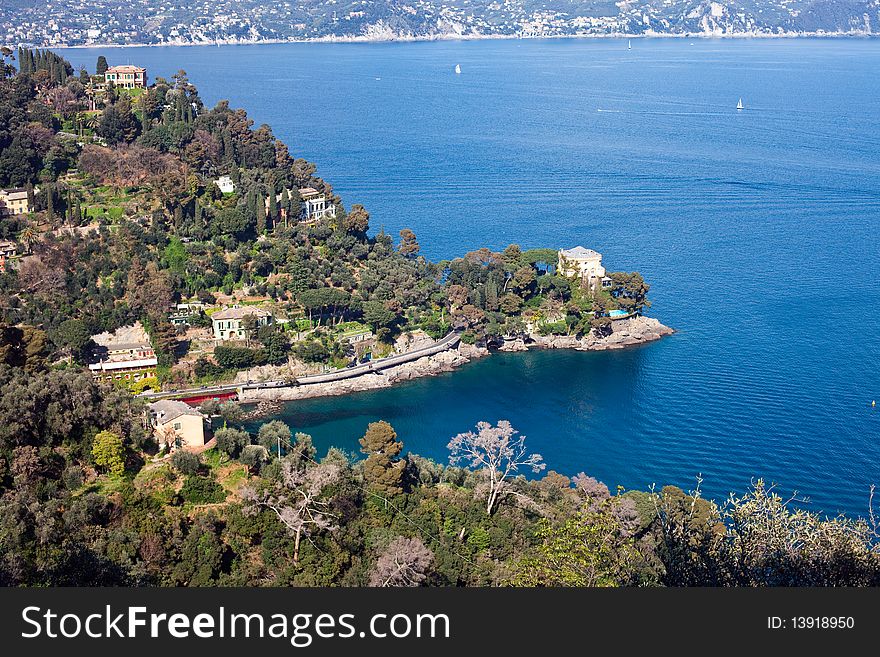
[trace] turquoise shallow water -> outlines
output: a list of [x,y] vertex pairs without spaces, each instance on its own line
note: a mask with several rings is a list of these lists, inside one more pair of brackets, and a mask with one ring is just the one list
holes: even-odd
[[[209,103],[227,97],[290,144],[295,154],[313,159],[348,203],[361,202],[371,211],[373,225],[395,233],[404,226],[414,228],[429,258],[448,258],[480,246],[585,246],[602,252],[609,269],[640,269],[652,284],[653,313],[679,333],[651,346],[615,353],[545,352],[494,356],[447,375],[377,392],[290,404],[283,415],[296,429],[311,432],[323,448],[333,443],[354,450],[367,422],[383,417],[395,424],[408,449],[443,460],[449,438],[482,420],[510,419],[553,469],[569,474],[584,470],[610,483],[633,487],[670,483],[689,487],[702,472],[705,492],[719,498],[761,476],[808,496],[817,510],[865,513],[870,482],[880,482],[880,413],[869,402],[880,397],[878,291],[880,264],[880,40],[695,40],[635,41],[631,52],[618,40],[542,40],[392,44],[302,44],[208,48],[106,49],[111,62],[146,64],[152,77],[185,68]],[[66,56],[93,68],[98,51],[72,50]],[[747,109],[734,110],[740,96]]]

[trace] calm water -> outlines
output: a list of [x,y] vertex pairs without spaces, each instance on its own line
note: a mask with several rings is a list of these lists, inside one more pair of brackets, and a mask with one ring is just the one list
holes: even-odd
[[[654,314],[680,332],[662,342],[623,353],[590,354],[559,352],[496,356],[442,377],[349,397],[294,403],[283,414],[293,427],[313,434],[320,445],[353,448],[369,420],[391,420],[411,451],[444,460],[448,438],[482,420],[510,419],[552,468],[570,475],[582,470],[626,488],[669,483],[690,487],[701,472],[708,493],[719,498],[761,476],[809,496],[818,510],[864,513],[869,483],[880,482],[880,409],[870,409],[871,398],[880,399],[878,293],[880,254],[880,40],[685,41],[636,40],[628,52],[623,41],[587,40],[458,42],[399,44],[303,44],[209,48],[151,48],[104,51],[113,63],[142,63],[153,77],[185,68],[208,103],[227,97],[290,144],[295,154],[312,159],[348,203],[362,202],[389,233],[411,226],[431,258],[452,257],[479,246],[586,246],[600,250],[611,269],[640,269],[653,285]],[[98,51],[72,50],[66,55],[93,70]],[[747,111],[733,110],[740,95]]]

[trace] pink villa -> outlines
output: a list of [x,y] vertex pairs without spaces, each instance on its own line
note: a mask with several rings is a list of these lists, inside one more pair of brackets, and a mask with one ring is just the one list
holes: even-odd
[[147,85],[147,80],[146,69],[131,65],[125,65],[121,66],[115,66],[108,68],[104,75],[106,84],[112,82],[117,87],[130,89],[135,88],[145,88]]

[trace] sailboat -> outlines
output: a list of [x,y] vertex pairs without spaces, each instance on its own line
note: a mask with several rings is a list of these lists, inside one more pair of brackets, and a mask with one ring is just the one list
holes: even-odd
[[461,74],[461,68],[459,64],[456,64],[455,69],[454,69],[456,74]]
[[628,50],[630,50],[632,49],[631,40],[628,40]]
[[744,108],[742,98],[739,98],[736,109],[739,110],[743,110]]

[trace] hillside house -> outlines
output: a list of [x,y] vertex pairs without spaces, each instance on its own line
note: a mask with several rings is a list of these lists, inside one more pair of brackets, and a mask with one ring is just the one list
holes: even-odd
[[159,446],[171,449],[186,447],[203,447],[206,441],[205,417],[200,411],[181,401],[175,400],[160,400],[149,405],[151,423]]
[[214,181],[215,184],[223,194],[235,193],[235,186],[233,181],[229,175],[225,175],[220,177]]
[[133,325],[120,328],[113,332],[107,332],[91,336],[95,346],[92,353],[92,361],[88,366],[96,379],[104,381],[138,381],[144,378],[156,376],[157,359],[148,335],[141,324],[138,322]]
[[25,214],[33,212],[34,208],[29,201],[29,195],[27,189],[22,188],[18,189],[0,189],[0,216],[11,216]]
[[244,321],[246,317],[254,317],[255,327],[259,328],[273,323],[273,315],[267,310],[254,306],[247,306],[239,307],[235,306],[215,313],[211,316],[214,337],[216,341],[237,340],[243,340],[247,338],[245,332]]

